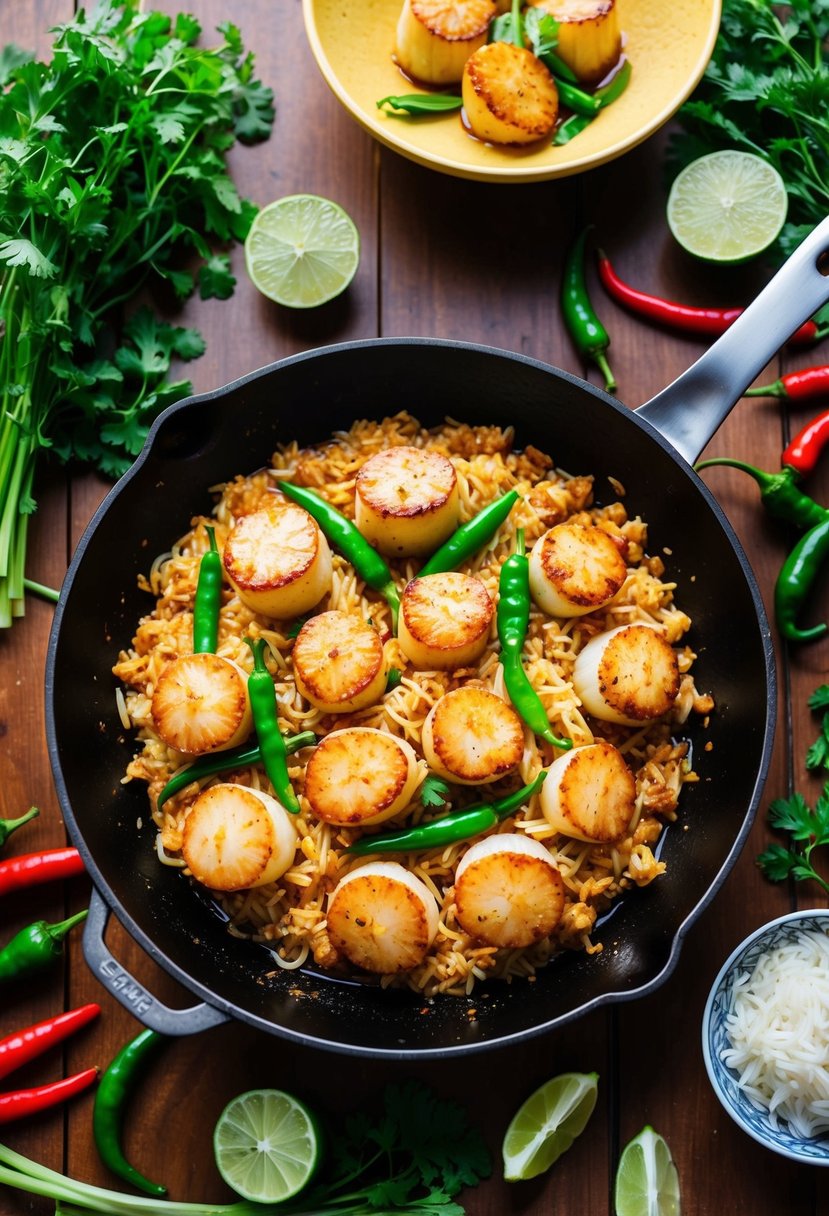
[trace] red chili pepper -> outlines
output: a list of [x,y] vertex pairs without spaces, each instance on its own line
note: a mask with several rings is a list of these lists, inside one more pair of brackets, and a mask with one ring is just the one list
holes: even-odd
[[43,1110],[67,1100],[90,1086],[98,1077],[98,1069],[93,1067],[72,1076],[54,1082],[31,1088],[0,1094],[0,1124],[12,1121]]
[[806,400],[829,393],[829,365],[804,368],[785,374],[772,383],[748,389],[744,395],[748,397],[761,396],[769,396],[789,399],[795,401]]
[[99,1015],[101,1010],[97,1003],[90,1003],[44,1020],[0,1039],[0,1079],[44,1052],[51,1046],[61,1042]]
[[[600,280],[610,296],[639,315],[688,333],[713,337],[721,335],[742,312],[742,308],[719,308],[690,306],[658,297],[635,288],[620,278],[606,255],[599,249],[598,254],[598,271]],[[825,335],[813,320],[808,320],[787,340],[790,345],[812,345]]]
[[808,422],[793,438],[781,454],[781,464],[792,468],[804,477],[813,471],[821,454],[829,439],[829,408]]
[[0,895],[59,878],[68,878],[84,873],[84,864],[77,849],[72,847],[64,847],[25,854],[0,862]]

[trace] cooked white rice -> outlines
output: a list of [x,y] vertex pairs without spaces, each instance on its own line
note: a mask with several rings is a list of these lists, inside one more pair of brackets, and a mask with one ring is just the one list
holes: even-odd
[[739,1074],[738,1084],[755,1107],[768,1112],[770,1121],[776,1129],[783,1120],[795,1134],[808,1139],[829,1130],[829,935],[813,930],[762,955],[753,971],[742,974],[735,985],[736,996],[727,1023],[731,1046],[720,1053],[724,1063]]

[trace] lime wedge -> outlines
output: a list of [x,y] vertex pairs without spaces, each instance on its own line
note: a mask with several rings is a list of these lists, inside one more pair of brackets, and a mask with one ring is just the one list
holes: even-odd
[[598,1074],[566,1073],[553,1078],[540,1087],[521,1105],[507,1128],[502,1145],[504,1176],[507,1181],[520,1181],[532,1178],[546,1171],[570,1146],[586,1125],[596,1104]]
[[763,252],[778,236],[786,217],[788,200],[783,180],[775,168],[757,155],[734,150],[725,150],[704,156],[692,162],[681,171],[672,184],[667,205],[667,219],[670,229],[678,243],[690,253],[706,261],[728,263],[745,261]]
[[247,1200],[263,1203],[276,1203],[296,1195],[310,1181],[321,1159],[321,1135],[314,1115],[296,1098],[279,1090],[261,1089],[244,1093],[232,1100],[219,1117],[214,1132],[214,1151],[217,1168],[226,1184]]
[[308,308],[320,305],[339,295],[350,283],[358,267],[360,249],[359,234],[352,220],[339,205],[325,198],[308,194],[285,196],[263,207],[255,217],[245,242],[246,267],[252,282],[264,295],[278,303],[293,308]]
[[666,1140],[647,1125],[624,1149],[620,1158],[615,1180],[615,1204],[616,1216],[680,1216],[680,1195],[677,1171]]

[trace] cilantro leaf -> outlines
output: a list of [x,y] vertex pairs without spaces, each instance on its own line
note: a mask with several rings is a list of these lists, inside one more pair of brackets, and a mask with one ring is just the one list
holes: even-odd
[[819,686],[810,696],[807,703],[810,708],[814,710],[829,709],[829,682]]
[[781,798],[773,801],[770,806],[768,817],[770,825],[779,830],[787,832],[796,840],[809,840],[814,833],[814,822],[812,813],[802,794],[796,793],[787,799]]
[[450,791],[449,784],[434,773],[428,773],[420,788],[420,796],[421,804],[427,808],[438,808],[446,805]]

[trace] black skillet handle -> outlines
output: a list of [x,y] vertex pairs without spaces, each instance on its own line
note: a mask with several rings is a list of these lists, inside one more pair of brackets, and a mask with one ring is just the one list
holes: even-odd
[[205,1003],[182,1009],[169,1008],[153,996],[118,963],[105,944],[104,936],[110,910],[102,896],[93,887],[88,916],[84,924],[83,949],[85,958],[94,976],[119,1002],[150,1029],[164,1035],[181,1036],[197,1033],[229,1020],[229,1016],[212,1005]]
[[668,386],[636,411],[659,431],[689,463],[693,464],[733,407],[779,349],[795,331],[829,300],[829,271],[824,260],[829,253],[829,221],[828,217],[820,223],[787,260],[757,297],[700,359]]

